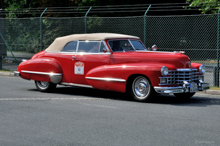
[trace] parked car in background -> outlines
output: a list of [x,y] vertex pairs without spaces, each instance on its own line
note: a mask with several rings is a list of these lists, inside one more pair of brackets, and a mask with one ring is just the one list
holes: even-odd
[[[149,101],[158,93],[163,94],[173,93],[176,97],[185,98],[190,98],[198,91],[209,89],[209,84],[204,83],[204,77],[205,69],[203,65],[198,63],[191,63],[190,59],[182,52],[163,52],[149,51],[141,41],[139,37],[129,35],[110,33],[92,33],[90,34],[77,34],[56,38],[52,44],[46,49],[36,54],[29,60],[22,62],[18,67],[14,74],[28,80],[34,80],[37,88],[40,91],[52,91],[55,89],[57,84],[71,86],[89,87],[104,90],[115,91],[125,93],[129,93],[136,101]],[[153,50],[157,49],[155,45]]]

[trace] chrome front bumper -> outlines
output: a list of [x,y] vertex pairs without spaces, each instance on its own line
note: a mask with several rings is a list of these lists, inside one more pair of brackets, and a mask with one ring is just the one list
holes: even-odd
[[[183,86],[171,87],[161,87],[155,86],[154,88],[156,92],[161,94],[166,93],[164,94],[173,93],[188,93],[190,92],[190,88],[189,83],[187,83],[185,84],[184,82]],[[208,83],[199,83],[198,88],[197,92],[198,91],[201,91],[206,90],[210,88]]]

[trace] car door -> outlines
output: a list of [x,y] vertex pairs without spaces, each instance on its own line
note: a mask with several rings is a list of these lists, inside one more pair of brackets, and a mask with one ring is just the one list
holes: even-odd
[[61,66],[62,70],[62,84],[66,84],[71,83],[72,77],[72,55],[73,57],[76,53],[76,50],[78,45],[78,41],[72,41],[68,43],[67,43],[62,50],[58,53],[59,52],[55,53],[48,53],[50,54],[49,56],[54,58],[58,61]]
[[111,55],[110,51],[107,48],[104,42],[105,41],[79,41],[79,42],[76,54],[71,57],[73,57],[72,62],[72,83],[75,84],[85,85],[89,85],[85,77],[88,72],[93,69],[100,66],[104,66],[109,64],[110,55]]

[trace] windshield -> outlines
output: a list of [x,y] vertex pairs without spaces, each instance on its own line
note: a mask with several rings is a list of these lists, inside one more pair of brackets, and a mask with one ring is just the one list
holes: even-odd
[[111,48],[113,52],[123,52],[121,51],[125,52],[129,51],[142,50],[146,50],[144,46],[140,41],[136,40],[112,40],[108,41],[108,43]]
[[130,41],[132,44],[135,50],[146,50],[145,46],[139,41],[137,40],[130,40]]
[[128,51],[134,51],[133,47],[132,46],[128,40],[111,40],[110,42],[109,40],[109,45],[111,48],[113,52]]

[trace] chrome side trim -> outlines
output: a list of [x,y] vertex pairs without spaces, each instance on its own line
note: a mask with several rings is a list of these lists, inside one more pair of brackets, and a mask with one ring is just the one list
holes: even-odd
[[67,86],[76,86],[80,87],[93,88],[92,86],[88,85],[79,84],[69,83],[62,82],[59,84]]
[[72,55],[111,55],[111,53],[110,52],[102,53],[97,53],[83,52],[52,52],[46,51],[44,52],[53,53],[65,54]]
[[62,78],[62,73],[56,73],[50,72],[52,73],[44,72],[39,72],[31,71],[21,70],[21,72],[26,73],[35,74],[44,75],[48,75],[50,78],[51,82],[57,84],[61,82]]
[[96,80],[109,81],[122,82],[126,82],[126,80],[117,78],[106,78],[92,77],[86,77],[86,79]]
[[63,74],[61,73],[56,73],[50,72],[52,73],[44,72],[39,72],[31,71],[21,70],[21,72],[25,73],[38,74],[43,75],[56,76],[60,76]]
[[102,53],[96,53],[82,52],[77,52],[76,56],[77,55],[111,55],[111,53],[110,52]]

